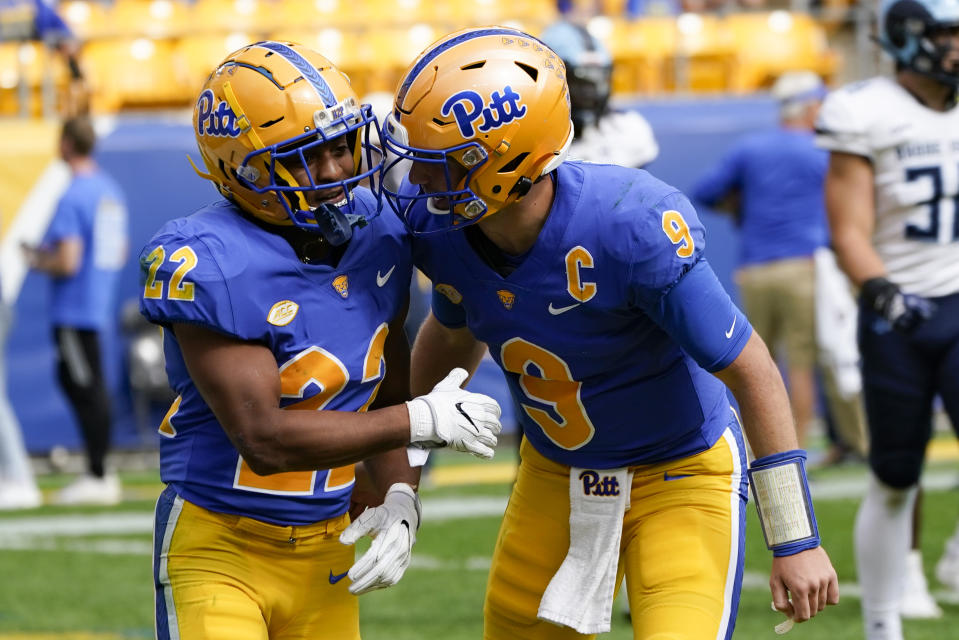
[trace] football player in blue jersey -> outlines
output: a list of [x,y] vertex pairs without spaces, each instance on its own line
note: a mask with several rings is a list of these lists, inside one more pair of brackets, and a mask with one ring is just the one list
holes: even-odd
[[[563,62],[549,48],[528,34],[500,26],[457,31],[430,46],[414,61],[401,82],[380,136],[390,153],[412,163],[406,182],[385,194],[414,234],[414,261],[434,282],[433,309],[415,341],[412,358],[413,389],[430,387],[450,365],[473,370],[486,348],[503,370],[522,413],[521,463],[495,549],[486,595],[484,637],[490,640],[578,638],[609,630],[612,595],[625,573],[635,638],[711,639],[732,637],[741,582],[748,473],[773,561],[770,583],[774,606],[794,621],[803,622],[839,600],[836,573],[821,545],[804,470],[805,452],[799,449],[783,381],[764,344],[724,291],[704,257],[704,229],[684,195],[639,169],[564,161],[573,134]],[[748,471],[740,423],[726,396],[727,386],[736,397],[755,458]]]
[[[360,104],[345,75],[319,54],[295,43],[258,42],[232,53],[211,73],[196,102],[193,125],[207,173],[225,199],[163,226],[142,250],[142,314],[164,328],[167,373],[177,396],[160,427],[162,480],[167,484],[156,508],[154,568],[158,638],[225,639],[358,639],[358,602],[354,595],[397,583],[408,565],[421,513],[416,490],[419,472],[407,459],[407,444],[423,448],[445,446],[490,458],[500,429],[498,405],[491,398],[459,389],[467,373],[455,370],[427,394],[409,401],[409,346],[403,332],[411,270],[410,242],[402,223],[392,215],[378,216],[378,197],[359,182],[378,178],[382,157],[366,136],[376,122],[369,106]],[[363,460],[382,505],[366,509],[351,525],[348,511],[358,462]],[[369,551],[354,564],[353,542],[365,535],[375,536]]]

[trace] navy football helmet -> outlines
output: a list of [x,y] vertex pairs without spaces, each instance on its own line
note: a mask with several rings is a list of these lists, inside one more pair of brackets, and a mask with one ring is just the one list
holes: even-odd
[[950,51],[950,45],[937,44],[935,36],[946,30],[959,28],[959,0],[882,0],[879,17],[879,43],[900,65],[944,83],[959,86],[959,63],[947,70],[943,66],[943,61]]

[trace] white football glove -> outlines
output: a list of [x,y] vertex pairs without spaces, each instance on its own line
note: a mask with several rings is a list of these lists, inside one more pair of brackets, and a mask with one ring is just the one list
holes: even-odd
[[383,504],[366,510],[342,532],[339,539],[342,544],[353,545],[363,536],[371,535],[374,539],[369,549],[350,569],[348,573],[351,584],[348,588],[352,594],[357,595],[394,585],[401,579],[411,560],[411,552],[415,539],[415,533],[419,525],[421,509],[419,498],[409,484],[395,482],[388,491]]
[[424,448],[447,446],[457,451],[468,452],[483,458],[492,458],[502,426],[499,420],[501,409],[492,397],[463,390],[460,386],[469,376],[463,368],[455,368],[428,393],[406,403],[409,412],[412,444]]

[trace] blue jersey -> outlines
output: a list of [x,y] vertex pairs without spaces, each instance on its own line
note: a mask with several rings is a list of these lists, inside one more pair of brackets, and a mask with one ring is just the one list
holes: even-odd
[[115,309],[115,294],[120,271],[126,263],[128,247],[127,214],[125,202],[120,187],[106,174],[98,170],[94,172],[75,176],[60,199],[41,246],[51,248],[63,240],[79,240],[84,245],[78,272],[68,277],[56,277],[52,279],[51,317],[53,325],[102,331],[112,325]]
[[692,199],[713,206],[732,191],[738,190],[740,195],[740,213],[738,221],[742,235],[740,263],[746,265],[796,257],[811,257],[816,250],[829,244],[823,185],[828,164],[828,153],[815,146],[813,132],[782,128],[749,136],[734,146],[713,170],[699,180],[690,192]]
[[[365,229],[357,230],[337,266],[301,263],[288,241],[245,218],[235,206],[224,201],[204,208],[190,216],[168,222],[143,249],[140,259],[145,281],[140,311],[150,320],[161,325],[192,323],[241,340],[263,344],[274,354],[281,378],[281,404],[285,409],[365,411],[372,402],[385,373],[383,353],[389,323],[402,311],[408,294],[412,269],[408,236],[401,222],[393,216],[377,216]],[[348,508],[353,482],[353,465],[339,469],[281,473],[263,477],[253,472],[240,456],[190,378],[174,333],[164,332],[167,374],[172,388],[179,394],[160,428],[161,477],[185,499],[213,511],[232,513],[282,525],[307,524],[343,514]],[[373,207],[371,193],[361,188],[353,191],[362,206]]]
[[553,460],[574,466],[609,468],[684,457],[708,449],[729,425],[729,405],[723,384],[709,372],[724,368],[738,355],[752,331],[744,316],[736,309],[703,258],[704,229],[686,197],[643,171],[615,166],[566,162],[555,172],[556,192],[551,211],[533,247],[510,275],[503,277],[479,257],[462,230],[415,239],[414,261],[434,281],[434,310],[439,320],[449,326],[466,325],[476,338],[488,344],[491,355],[505,372],[512,393],[522,410],[519,415],[525,435],[537,450]]

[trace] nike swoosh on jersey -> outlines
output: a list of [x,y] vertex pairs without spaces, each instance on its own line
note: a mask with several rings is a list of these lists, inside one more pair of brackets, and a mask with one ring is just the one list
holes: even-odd
[[553,315],[559,315],[574,308],[578,306],[583,303],[576,303],[568,306],[555,308],[551,302],[548,308],[549,313]]
[[738,318],[736,317],[735,316],[732,324],[728,331],[724,332],[727,339],[730,339],[732,335]]
[[387,282],[390,278],[394,270],[396,265],[394,265],[383,275],[380,274],[379,270],[377,271],[376,280],[378,287],[383,287]]
[[333,573],[330,569],[329,580],[329,584],[335,584],[341,580],[348,575],[348,571],[341,574],[335,575]]
[[688,474],[670,475],[669,471],[664,471],[664,481],[669,481],[692,477],[692,474]]

